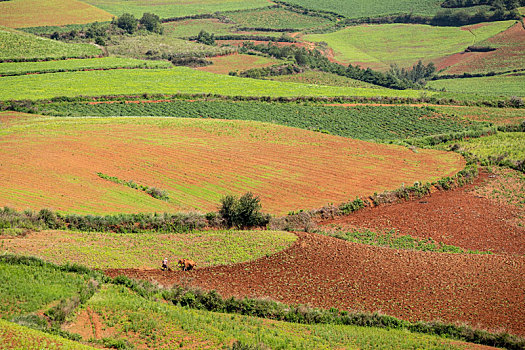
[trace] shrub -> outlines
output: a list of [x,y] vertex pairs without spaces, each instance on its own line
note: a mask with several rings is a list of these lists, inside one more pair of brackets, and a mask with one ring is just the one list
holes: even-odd
[[156,15],[151,13],[144,13],[142,17],[139,21],[140,25],[150,32],[162,33],[163,30],[159,16]]
[[137,27],[137,20],[133,15],[128,13],[124,13],[123,15],[116,20],[116,25],[120,28],[126,31],[130,34],[132,34],[136,31]]
[[243,229],[253,227],[266,225],[269,221],[269,216],[265,215],[260,212],[261,208],[260,200],[258,196],[254,196],[251,192],[248,192],[239,198],[232,195],[227,195],[221,199],[221,206],[219,209],[219,214],[228,228],[235,226]]

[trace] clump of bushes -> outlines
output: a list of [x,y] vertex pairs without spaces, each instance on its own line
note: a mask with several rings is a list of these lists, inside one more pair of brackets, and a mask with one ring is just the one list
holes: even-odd
[[260,211],[262,207],[260,203],[259,197],[250,192],[248,192],[239,198],[232,195],[227,195],[221,199],[221,205],[219,209],[219,214],[223,220],[226,227],[230,228],[235,227],[244,229],[252,227],[263,226],[267,225],[270,219],[269,215],[262,214]]

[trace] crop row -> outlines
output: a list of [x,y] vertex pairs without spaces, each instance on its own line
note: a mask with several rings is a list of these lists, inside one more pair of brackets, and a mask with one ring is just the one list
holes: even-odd
[[427,108],[400,106],[358,106],[351,108],[335,106],[316,106],[287,103],[283,104],[267,103],[207,101],[192,102],[188,101],[173,101],[154,103],[124,103],[126,102],[93,104],[83,103],[59,103],[40,105],[41,113],[64,116],[166,116],[188,118],[205,118],[239,120],[250,120],[275,123],[282,125],[319,131],[364,140],[384,140],[399,139],[467,130],[471,128],[477,128],[480,124],[440,115],[435,113],[433,109]]

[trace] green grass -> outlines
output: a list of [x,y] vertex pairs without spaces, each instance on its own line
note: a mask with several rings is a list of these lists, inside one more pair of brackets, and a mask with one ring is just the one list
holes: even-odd
[[188,56],[214,56],[226,54],[233,50],[230,48],[223,48],[216,46],[211,46],[179,39],[170,35],[148,34],[143,35],[127,36],[120,37],[116,43],[109,43],[107,47],[109,53],[114,55],[138,58],[149,58],[153,57],[160,58],[168,57],[169,55]]
[[404,13],[410,13],[424,15],[433,15],[442,9],[440,6],[442,0],[398,0],[392,1],[370,0],[328,0],[324,1],[312,0],[286,0],[287,3],[298,5],[311,9],[317,10],[334,12],[349,18],[370,17],[393,14]]
[[370,25],[349,27],[336,32],[325,34],[313,34],[304,36],[304,40],[316,42],[326,42],[335,52],[335,59],[345,63],[357,63],[379,69],[388,69],[391,64],[395,63],[402,67],[410,67],[419,60],[429,62],[437,58],[463,51],[470,45],[495,35],[511,26],[516,21],[504,21],[491,23],[475,29],[465,30],[455,27],[438,27],[426,25],[399,24]]
[[58,336],[31,329],[0,319],[0,347],[4,350],[36,350],[49,349],[72,350],[94,350],[95,348],[62,338]]
[[156,14],[162,18],[178,17],[206,13],[213,13],[219,11],[228,11],[241,10],[265,7],[271,4],[265,0],[151,0],[146,2],[141,0],[87,0],[85,2],[100,8],[116,16],[120,16],[124,13],[131,13],[137,17],[141,17],[143,13],[147,12]]
[[[12,317],[47,309],[50,303],[73,296],[80,291],[86,282],[84,276],[61,271],[48,266],[35,266],[8,264],[0,262],[0,299],[0,317],[4,319],[11,319]],[[0,245],[0,251],[4,251]]]
[[176,67],[168,70],[117,70],[62,73],[5,77],[0,78],[0,84],[4,87],[0,92],[0,100],[19,99],[42,99],[60,96],[76,96],[80,95],[95,96],[111,94],[129,94],[152,93],[170,94],[179,93],[207,93],[227,95],[252,96],[382,96],[419,97],[421,92],[412,90],[404,90],[352,88],[318,86],[305,84],[285,83],[226,76],[203,72],[183,67]]
[[525,97],[525,74],[517,75],[508,74],[489,77],[469,78],[446,79],[433,81],[429,82],[429,87],[436,89],[444,89],[448,92],[457,93],[465,93],[474,94],[482,96],[503,96],[510,97],[514,96],[521,97]]
[[267,78],[270,80],[285,82],[290,82],[311,84],[329,86],[351,87],[368,88],[381,88],[379,86],[361,81],[341,76],[331,73],[311,70],[303,73],[288,75],[282,75]]
[[29,246],[24,242],[25,238],[9,240],[0,251],[5,251],[22,255],[32,255],[57,264],[74,263],[97,269],[116,268],[144,268],[151,269],[160,268],[162,260],[167,257],[171,267],[176,268],[176,260],[180,258],[189,258],[197,262],[199,267],[238,263],[257,259],[277,252],[289,247],[297,238],[293,233],[274,231],[204,231],[182,234],[126,234],[44,231],[29,238],[34,244]]
[[292,12],[282,8],[272,8],[268,9],[261,9],[249,11],[227,13],[226,16],[231,19],[237,24],[242,27],[257,28],[282,29],[304,29],[322,26],[331,23],[331,21],[322,17],[314,17],[301,14],[296,12]]
[[82,59],[75,59],[59,61],[27,62],[8,62],[0,63],[0,75],[21,75],[31,73],[50,73],[64,71],[75,71],[82,70],[105,69],[130,68],[172,68],[172,63],[165,61],[150,61],[127,58],[111,57],[103,57],[105,58]]
[[39,106],[39,113],[66,116],[165,116],[187,118],[202,117],[206,118],[238,120],[250,120],[268,122],[305,129],[318,130],[341,136],[365,140],[387,140],[400,139],[460,131],[481,127],[482,124],[445,116],[437,115],[433,109],[401,106],[358,106],[350,108],[343,107],[269,103],[235,102],[174,101],[157,103],[117,103],[105,104],[65,103],[43,104]]
[[112,327],[116,330],[114,337],[118,339],[127,339],[136,344],[147,343],[158,348],[166,346],[173,347],[204,347],[219,348],[238,340],[245,344],[266,346],[272,349],[332,349],[336,348],[355,349],[404,349],[413,348],[436,349],[455,349],[457,343],[446,339],[399,330],[364,327],[319,324],[315,325],[305,325],[260,319],[260,318],[203,311],[146,300],[132,293],[123,286],[106,286],[88,302],[88,306],[99,314],[104,327]]
[[438,112],[463,118],[476,121],[486,121],[498,125],[517,124],[525,121],[525,109],[509,108],[480,107],[470,106],[441,106],[439,107],[432,107]]
[[97,56],[102,53],[100,49],[90,44],[72,44],[60,42],[49,39],[43,38],[27,33],[17,31],[0,26],[0,60],[23,60],[46,59],[54,59],[84,57]]

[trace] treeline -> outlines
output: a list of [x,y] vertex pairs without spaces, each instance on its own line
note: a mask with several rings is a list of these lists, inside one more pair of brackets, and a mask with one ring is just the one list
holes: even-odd
[[525,6],[525,0],[445,0],[441,5],[441,7],[446,8],[461,8],[478,6],[483,5],[487,5],[491,6],[495,9],[503,9],[512,10],[517,8],[521,6]]
[[[245,42],[240,49],[241,53],[259,52],[280,59],[285,59],[292,60],[300,67],[306,67],[354,79],[363,81],[377,85],[400,90],[410,88],[418,88],[423,86],[425,79],[429,79],[435,73],[435,68],[432,63],[425,67],[420,61],[410,70],[403,70],[392,68],[391,71],[384,73],[373,70],[369,68],[364,69],[358,66],[345,66],[331,61],[318,50],[309,50],[292,46],[279,47],[270,43],[268,45],[256,44],[249,42]],[[249,73],[252,77],[256,77],[256,72],[261,77],[266,73],[274,74],[276,72],[269,69],[262,69],[258,71],[253,70]]]

